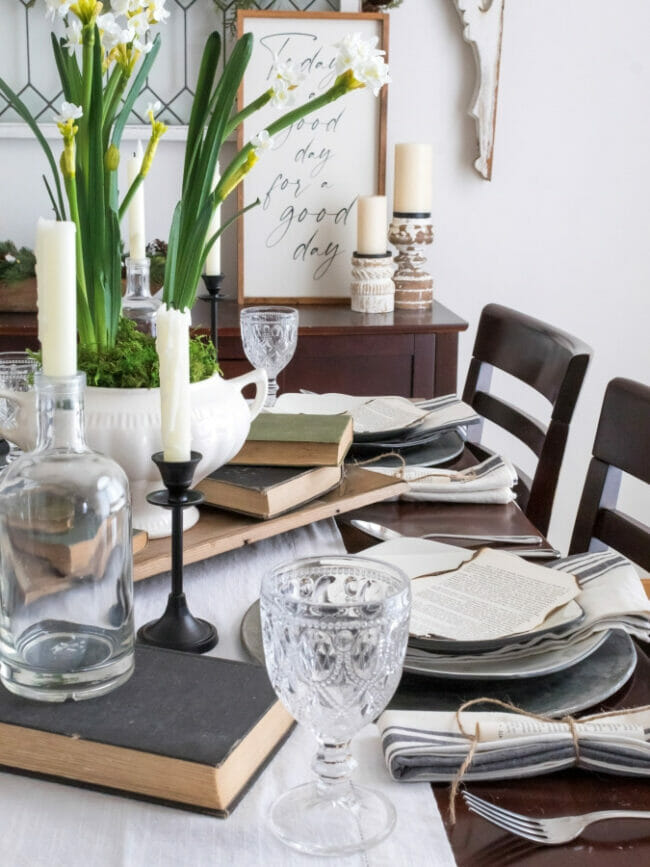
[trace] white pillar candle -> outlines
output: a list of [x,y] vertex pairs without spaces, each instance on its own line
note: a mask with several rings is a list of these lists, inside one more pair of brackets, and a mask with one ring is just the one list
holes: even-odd
[[[142,183],[135,193],[129,205],[128,212],[129,242],[129,255],[131,259],[140,260],[146,258],[145,215],[144,183]],[[142,143],[138,141],[136,151],[127,161],[127,180],[129,189],[135,180],[141,169],[143,157]]]
[[[207,255],[205,263],[205,275],[214,276],[221,274],[221,238],[218,238],[213,245]],[[206,242],[218,231],[221,225],[221,206],[218,206],[210,221],[206,237]],[[212,190],[216,188],[220,178],[220,167],[218,162],[217,162],[213,179]]]
[[431,144],[411,143],[402,143],[395,146],[394,202],[393,211],[399,213],[430,213],[432,201],[432,185],[433,151]]
[[38,222],[35,248],[38,295],[38,332],[42,353],[42,370],[45,375],[55,377],[74,376],[77,372],[76,274],[75,224],[71,222],[46,220],[41,218]]
[[378,255],[385,254],[387,250],[387,205],[385,196],[359,197],[357,204],[357,244],[356,251],[361,255]]
[[191,319],[189,310],[180,311],[163,305],[158,310],[156,316],[156,347],[159,359],[160,373],[161,429],[164,457],[165,461],[188,461],[191,456],[191,413],[189,359],[189,330]]

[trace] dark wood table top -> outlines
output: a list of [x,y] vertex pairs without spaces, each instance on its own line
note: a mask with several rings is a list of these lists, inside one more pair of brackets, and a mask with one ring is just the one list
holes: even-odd
[[[396,310],[392,313],[370,314],[352,312],[348,304],[307,304],[299,306],[299,333],[303,335],[362,334],[381,333],[389,330],[393,333],[438,333],[459,332],[467,329],[468,323],[439,302],[435,302],[431,308],[423,310]],[[226,298],[218,304],[218,330],[220,335],[231,337],[239,335],[239,306],[234,299]],[[210,324],[210,304],[197,300],[192,312],[193,327],[208,329]],[[4,317],[0,316],[0,335]]]
[[[456,806],[457,822],[453,828],[448,820],[449,790],[448,785],[434,785],[433,790],[459,867],[501,867],[507,865],[562,867],[569,865],[606,865],[650,865],[650,820],[612,820],[592,826],[578,839],[565,845],[549,847],[539,846],[509,834],[468,811],[459,796]],[[650,809],[650,782],[573,770],[524,780],[468,784],[469,790],[508,809],[534,816],[573,815],[598,809]],[[500,505],[394,502],[369,506],[345,516],[374,521],[413,536],[430,531],[467,532],[504,534],[537,532],[515,503]],[[592,712],[650,704],[650,648],[639,646],[639,660],[633,677],[621,690]],[[378,541],[342,523],[342,532],[349,551],[360,551]]]

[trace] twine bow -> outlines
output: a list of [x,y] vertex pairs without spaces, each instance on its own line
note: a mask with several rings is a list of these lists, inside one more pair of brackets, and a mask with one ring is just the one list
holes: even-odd
[[[462,724],[461,713],[476,704],[484,703],[493,705],[529,718],[545,723],[554,723],[561,722],[568,726],[574,746],[576,764],[579,763],[580,756],[579,735],[576,725],[620,715],[621,709],[589,715],[576,719],[570,715],[566,715],[560,719],[527,711],[514,705],[495,698],[485,697],[479,697],[463,703],[457,710],[455,716],[459,730],[471,742],[469,751],[456,774],[451,784],[449,798],[449,815],[452,826],[456,821],[456,814],[455,805],[459,787],[473,760],[480,738],[480,723],[477,722],[475,730],[473,734],[467,732]],[[636,712],[650,710],[650,704],[639,708],[635,708]]]

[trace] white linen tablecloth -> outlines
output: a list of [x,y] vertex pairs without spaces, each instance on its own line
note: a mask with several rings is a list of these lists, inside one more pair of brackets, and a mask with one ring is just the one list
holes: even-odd
[[[354,779],[383,791],[395,804],[399,818],[395,830],[387,840],[367,853],[336,859],[308,857],[289,849],[276,840],[265,825],[269,805],[281,792],[308,780],[316,742],[308,732],[298,726],[227,820],[7,773],[0,774],[0,863],[5,867],[208,867],[214,865],[292,867],[322,864],[352,867],[446,867],[455,863],[431,789],[428,783],[401,785],[390,780],[385,766],[377,729],[373,724],[353,739],[353,752],[359,763]],[[262,571],[277,563],[300,556],[343,552],[343,545],[334,521],[326,521],[185,568],[185,589],[192,612],[216,624],[220,642],[211,654],[233,659],[247,659],[238,635],[244,612],[258,596]],[[168,573],[136,584],[135,611],[137,627],[162,613],[170,584]]]

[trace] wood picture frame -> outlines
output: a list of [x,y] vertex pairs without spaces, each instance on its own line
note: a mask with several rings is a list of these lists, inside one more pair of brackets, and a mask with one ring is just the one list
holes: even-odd
[[[351,256],[356,246],[356,200],[358,196],[385,193],[387,88],[383,87],[378,97],[365,89],[352,92],[331,104],[324,113],[308,116],[299,128],[290,127],[260,159],[238,188],[238,209],[259,197],[262,203],[238,219],[238,303],[287,304],[349,304]],[[350,31],[366,38],[377,36],[379,48],[388,54],[389,15],[381,14],[239,10],[237,16],[238,37],[249,31],[256,37],[253,53],[237,99],[240,109],[267,88],[274,53],[284,60],[292,59],[308,76],[297,93],[297,105],[333,82],[334,44]],[[243,123],[238,132],[239,147],[272,122],[279,114],[270,104]],[[328,138],[320,145],[315,140],[320,127]],[[300,211],[294,203],[300,196]]]

